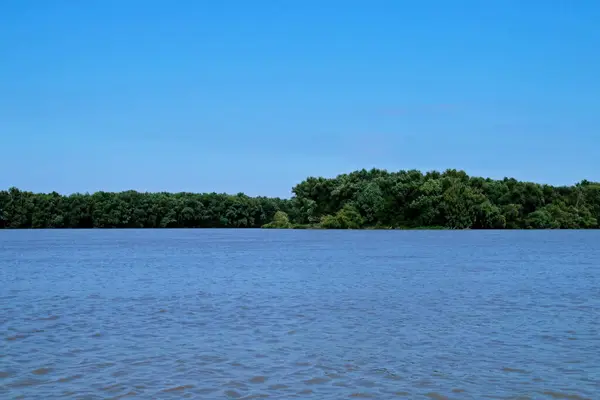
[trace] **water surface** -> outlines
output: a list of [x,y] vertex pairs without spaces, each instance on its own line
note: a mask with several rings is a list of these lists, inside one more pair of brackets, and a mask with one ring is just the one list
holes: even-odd
[[600,231],[299,231],[235,230],[45,230],[41,231],[0,231],[0,398],[61,398],[94,399],[119,398],[262,398],[341,399],[345,398],[504,399],[600,399]]

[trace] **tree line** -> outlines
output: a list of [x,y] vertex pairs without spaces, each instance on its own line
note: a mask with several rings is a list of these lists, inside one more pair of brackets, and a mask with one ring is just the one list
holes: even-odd
[[241,193],[235,195],[214,193],[145,193],[133,191],[62,195],[58,193],[35,193],[12,188],[0,192],[0,228],[298,228],[349,229],[374,228],[521,229],[579,229],[600,228],[600,183],[585,180],[571,186],[556,186],[518,181],[512,178],[497,180],[469,176],[464,171],[454,170],[423,172],[415,170],[393,172],[377,169],[364,169],[332,178],[310,177],[293,187],[291,199],[251,197]]

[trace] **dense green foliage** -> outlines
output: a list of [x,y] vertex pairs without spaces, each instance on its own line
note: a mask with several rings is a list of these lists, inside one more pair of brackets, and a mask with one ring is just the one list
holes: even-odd
[[456,170],[422,173],[416,170],[395,172],[373,169],[344,174],[331,179],[310,177],[293,188],[292,199],[258,197],[252,198],[243,194],[143,193],[132,191],[117,193],[102,192],[64,196],[57,193],[37,194],[13,188],[0,192],[0,228],[153,228],[198,227],[335,228],[339,229],[443,227],[454,229],[477,229],[526,228],[551,229],[600,228],[600,184],[584,181],[572,186],[555,187],[510,179],[496,180],[468,176],[465,172]]
[[273,221],[267,224],[263,225],[263,228],[276,228],[280,229],[287,228],[292,228],[293,226],[289,220],[289,216],[283,211],[277,211],[273,217]]

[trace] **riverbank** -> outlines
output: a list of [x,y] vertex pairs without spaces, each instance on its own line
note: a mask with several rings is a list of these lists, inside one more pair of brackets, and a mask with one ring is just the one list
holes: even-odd
[[130,190],[116,193],[104,192],[64,195],[57,193],[35,193],[12,188],[0,192],[0,228],[27,229],[50,228],[262,228],[334,229],[485,229],[600,229],[600,183],[584,180],[571,186],[555,186],[520,181],[510,178],[499,180],[469,176],[463,171],[452,170],[422,173],[416,170],[393,172],[373,169],[357,171],[332,178],[309,177],[292,188],[292,198],[251,197],[241,193],[234,195],[222,193],[149,193]]

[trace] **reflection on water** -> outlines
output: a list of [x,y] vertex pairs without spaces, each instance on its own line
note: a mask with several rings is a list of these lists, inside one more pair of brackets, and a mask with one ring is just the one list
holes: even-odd
[[600,399],[600,232],[401,232],[214,230],[109,231],[0,231],[0,341],[0,398],[230,398],[235,399],[266,398],[337,399],[341,398],[506,399]]

